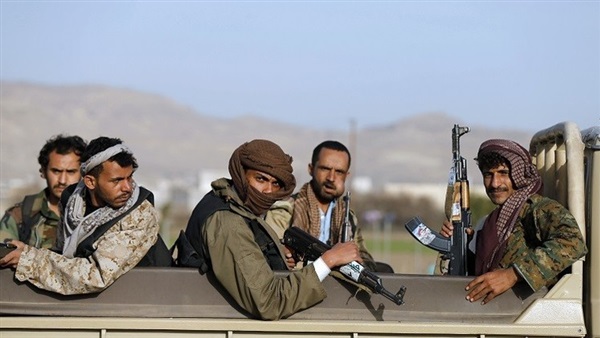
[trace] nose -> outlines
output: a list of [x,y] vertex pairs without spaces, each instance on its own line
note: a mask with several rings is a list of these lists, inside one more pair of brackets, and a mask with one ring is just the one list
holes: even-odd
[[265,194],[268,194],[273,192],[273,184],[269,183],[267,183],[267,185],[266,183],[262,192]]
[[67,179],[68,175],[66,171],[62,171],[58,176],[58,183],[62,185],[65,185],[67,183]]
[[331,169],[333,170],[329,170],[326,178],[329,181],[335,181],[335,170]]
[[131,192],[133,189],[133,180],[131,179],[127,179],[122,181],[123,182],[121,188],[122,191],[125,192]]
[[501,176],[496,174],[494,174],[493,176],[492,174],[491,185],[494,189],[495,188],[499,187],[501,184]]

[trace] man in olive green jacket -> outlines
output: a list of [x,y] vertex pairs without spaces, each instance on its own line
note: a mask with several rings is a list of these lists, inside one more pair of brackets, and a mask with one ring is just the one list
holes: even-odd
[[[313,263],[284,277],[275,276],[274,270],[287,270],[289,258],[275,233],[265,221],[264,216],[274,202],[290,196],[296,186],[291,166],[292,158],[283,152],[279,146],[267,140],[254,140],[240,146],[234,151],[229,164],[231,180],[222,178],[213,182],[211,191],[198,204],[191,216],[186,229],[186,235],[195,250],[208,257],[209,269],[237,303],[253,316],[267,320],[284,318],[318,303],[327,296],[321,282],[333,268],[354,261],[362,262],[359,250],[354,242],[340,243],[325,253]],[[255,240],[262,235],[271,243],[262,248]],[[211,205],[214,210],[207,212]],[[220,207],[213,206],[220,203]]]

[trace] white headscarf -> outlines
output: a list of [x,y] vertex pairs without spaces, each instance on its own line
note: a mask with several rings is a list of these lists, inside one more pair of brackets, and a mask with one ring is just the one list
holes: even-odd
[[[85,198],[87,190],[82,178],[77,185],[73,193],[69,198],[64,210],[64,214],[62,219],[65,242],[63,249],[63,255],[69,258],[73,258],[79,244],[92,234],[97,227],[121,215],[129,210],[135,203],[139,196],[139,188],[135,182],[132,183],[133,193],[126,203],[122,207],[115,209],[107,205],[98,209],[86,216],[85,215],[86,207]],[[115,155],[123,152],[132,154],[128,147],[122,144],[118,144],[94,155],[80,166],[80,171],[83,177],[91,170],[109,159]]]

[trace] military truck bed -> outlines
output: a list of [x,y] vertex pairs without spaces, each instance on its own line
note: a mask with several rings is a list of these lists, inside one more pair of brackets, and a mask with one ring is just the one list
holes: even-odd
[[[6,269],[0,271],[0,335],[8,337],[24,337],[38,334],[64,336],[68,333],[78,336],[105,337],[138,336],[142,333],[176,337],[194,333],[218,337],[245,336],[312,336],[371,337],[392,335],[413,336],[439,336],[441,332],[466,336],[495,335],[502,331],[511,336],[537,335],[582,336],[585,332],[580,301],[552,292],[529,293],[526,287],[514,288],[485,305],[466,301],[464,287],[470,281],[470,277],[381,274],[384,286],[395,293],[403,284],[407,289],[403,304],[398,306],[380,295],[357,291],[356,286],[328,277],[324,282],[329,297],[316,306],[279,321],[264,321],[253,319],[236,305],[210,276],[201,276],[196,269],[163,268],[136,268],[123,276],[101,294],[63,296],[39,290],[27,283],[19,283],[14,280],[13,271]],[[561,283],[568,283],[571,275],[564,277]]]

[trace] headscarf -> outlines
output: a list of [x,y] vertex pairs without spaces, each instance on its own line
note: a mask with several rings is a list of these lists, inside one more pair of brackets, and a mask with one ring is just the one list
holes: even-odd
[[[233,153],[229,162],[229,171],[235,188],[239,196],[245,205],[256,215],[262,215],[277,201],[290,196],[296,186],[296,182],[291,164],[293,159],[287,154],[276,144],[267,140],[256,139],[245,143],[238,147]],[[282,186],[279,191],[267,194],[264,194],[249,185],[245,176],[246,169],[251,169],[263,172],[274,177],[281,182]]]
[[[321,233],[321,216],[319,202],[317,198],[311,182],[306,182],[301,188],[295,197],[292,221],[292,225],[299,227],[309,233],[315,238],[319,238]],[[345,205],[342,195],[336,199],[335,206],[331,214],[330,234],[331,244],[333,245],[341,241],[341,233],[340,229],[344,221],[345,213]]]
[[[63,249],[63,255],[69,258],[73,258],[79,244],[93,233],[97,227],[115,218],[128,211],[135,203],[139,196],[139,188],[134,181],[132,185],[133,191],[131,196],[123,206],[117,209],[111,207],[106,205],[86,215],[86,196],[87,190],[82,178],[78,183],[73,193],[69,198],[64,209],[64,214],[62,217],[63,229],[65,241]],[[83,177],[95,167],[110,159],[115,155],[123,152],[131,154],[129,148],[122,144],[118,144],[102,151],[94,155],[80,166],[80,170]]]
[[500,206],[493,211],[487,218],[477,241],[476,271],[478,275],[497,268],[502,257],[499,253],[503,253],[506,247],[507,240],[513,229],[520,211],[526,200],[532,195],[540,191],[542,184],[542,180],[536,168],[532,163],[530,155],[525,148],[513,141],[500,139],[491,139],[482,143],[478,152],[478,158],[487,153],[494,152],[506,159],[510,165],[510,177],[514,185],[514,193]]

